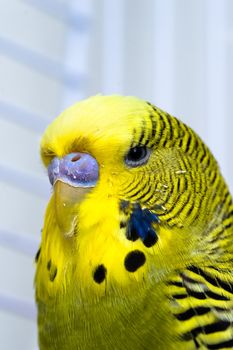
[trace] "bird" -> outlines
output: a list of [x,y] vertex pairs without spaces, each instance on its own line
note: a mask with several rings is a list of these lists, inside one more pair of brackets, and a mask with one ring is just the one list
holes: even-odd
[[36,255],[35,292],[38,314],[38,340],[40,350],[97,350],[210,349],[233,349],[233,203],[231,195],[217,162],[210,150],[196,133],[182,121],[148,102],[132,96],[108,95],[99,94],[78,102],[61,113],[47,128],[41,139],[41,159],[47,171],[52,190],[45,215],[40,246]]

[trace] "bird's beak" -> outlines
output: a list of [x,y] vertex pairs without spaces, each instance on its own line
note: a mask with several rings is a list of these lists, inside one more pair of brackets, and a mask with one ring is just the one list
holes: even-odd
[[73,235],[78,221],[78,207],[83,200],[96,184],[99,174],[97,161],[91,155],[84,153],[72,153],[62,158],[55,157],[50,164],[48,168],[48,173],[50,181],[54,189],[54,197],[56,221],[62,233],[63,234],[68,237]]
[[57,223],[61,231],[65,236],[69,237],[73,235],[75,230],[75,226],[77,225],[78,216],[78,212],[77,207],[83,200],[86,195],[91,189],[91,187],[74,187],[69,184],[63,182],[58,180],[55,184],[54,187],[55,212]]

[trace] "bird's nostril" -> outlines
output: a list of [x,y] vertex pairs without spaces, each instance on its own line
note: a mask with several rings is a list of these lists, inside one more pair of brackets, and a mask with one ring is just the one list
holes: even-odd
[[70,160],[73,162],[74,162],[78,161],[81,157],[81,156],[77,154],[78,155],[76,155]]
[[90,155],[86,153],[78,153],[71,153],[61,158],[55,157],[51,162],[48,168],[49,179],[52,185],[53,185],[59,180],[70,185],[74,187],[94,187],[97,182],[99,174],[98,168],[98,164],[95,158]]

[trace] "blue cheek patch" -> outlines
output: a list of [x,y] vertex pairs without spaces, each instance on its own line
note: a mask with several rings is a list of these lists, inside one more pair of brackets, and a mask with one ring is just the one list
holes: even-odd
[[147,247],[151,247],[157,242],[158,238],[157,234],[155,230],[152,225],[154,223],[159,223],[159,219],[157,215],[153,213],[148,209],[142,209],[139,204],[136,204],[130,217],[127,227],[126,233],[127,239],[134,241],[135,241],[139,238],[142,240],[143,244]]

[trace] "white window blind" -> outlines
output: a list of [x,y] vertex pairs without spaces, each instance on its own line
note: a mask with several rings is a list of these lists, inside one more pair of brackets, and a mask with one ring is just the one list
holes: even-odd
[[90,95],[101,92],[108,93],[118,93],[138,96],[150,101],[181,119],[198,132],[214,153],[220,165],[225,178],[233,191],[233,164],[232,160],[233,144],[232,137],[233,119],[232,115],[233,105],[232,93],[233,85],[233,2],[229,0],[138,0],[116,1],[100,0],[93,3],[95,18],[91,38],[90,71],[91,78],[89,88]]
[[47,0],[0,0],[0,191],[1,195],[0,210],[0,348],[6,350],[19,349],[28,350],[37,349],[36,312],[34,304],[34,296],[33,283],[35,266],[34,259],[39,244],[44,212],[51,190],[44,170],[39,159],[39,143],[40,137],[46,125],[68,105],[84,97],[88,74],[87,67],[87,55],[91,17],[91,7],[89,1]]

